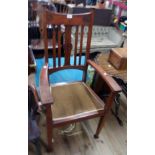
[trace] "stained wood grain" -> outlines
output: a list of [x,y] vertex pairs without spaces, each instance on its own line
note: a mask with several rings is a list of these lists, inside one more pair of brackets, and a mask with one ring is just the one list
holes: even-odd
[[95,61],[95,62],[103,68],[106,73],[107,71],[107,74],[111,75],[112,77],[112,75],[120,78],[125,81],[127,81],[127,70],[118,70],[114,67],[108,62],[109,54],[110,53],[103,53],[99,55],[98,56]]
[[[48,75],[53,72],[56,71],[68,68],[82,69],[85,73],[84,75],[86,76],[86,72],[87,70],[88,64],[95,68],[96,71],[101,75],[103,80],[107,83],[111,90],[111,91],[107,105],[111,106],[115,95],[121,90],[115,81],[110,77],[103,74],[104,72],[101,67],[97,66],[93,61],[87,60],[89,56],[90,40],[92,32],[92,26],[94,13],[93,12],[81,14],[68,15],[55,13],[46,10],[44,11],[41,19],[43,27],[44,44],[45,48],[44,50],[45,54],[45,64],[41,70],[40,79],[40,95],[42,104],[45,105],[46,111],[46,121],[47,131],[48,151],[54,151],[50,148],[53,148],[52,143],[52,136],[53,128],[63,126],[72,123],[78,122],[97,117],[101,117],[105,116],[105,114],[108,108],[102,108],[103,102],[97,98],[95,93],[85,86],[83,87],[81,84],[79,91],[75,86],[74,88],[70,87],[70,90],[66,88],[63,93],[60,93],[62,88],[61,89],[49,87]],[[64,66],[56,66],[56,60],[55,62],[56,54],[55,48],[57,40],[53,39],[53,56],[54,61],[53,68],[48,68],[48,42],[47,27],[49,24],[53,25],[53,37],[54,39],[56,35],[54,27],[58,27],[63,24],[65,27],[63,37],[64,35],[64,39],[62,45],[64,49],[65,53],[65,62]],[[80,26],[81,28],[80,44],[79,61],[79,65],[72,66],[70,63],[70,59],[72,47],[71,41],[72,39],[71,34],[71,30],[73,26]],[[82,47],[84,26],[88,26],[88,33],[87,37],[89,37],[87,40],[87,49],[85,63],[83,66],[81,63]],[[103,126],[103,121],[100,121],[95,136],[97,138]],[[55,89],[59,90],[54,95]],[[83,77],[84,82],[87,77]],[[60,46],[59,42],[57,46]],[[55,110],[53,109],[55,105]],[[55,103],[52,105],[50,104]],[[56,116],[55,114],[56,111]]]

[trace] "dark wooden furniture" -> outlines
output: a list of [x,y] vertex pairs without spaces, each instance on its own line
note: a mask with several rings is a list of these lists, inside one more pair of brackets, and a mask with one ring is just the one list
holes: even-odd
[[[34,19],[29,21],[28,38],[29,38],[28,41],[29,45],[31,45],[33,51],[37,51],[37,53],[39,53],[43,51],[44,47],[42,36],[41,27],[40,22],[36,20],[37,16],[40,17],[40,15],[42,11],[47,9],[51,11],[63,13],[67,13],[68,11],[68,6],[62,3],[52,3],[50,4],[46,2],[41,2],[31,1],[29,10],[32,10],[29,12],[35,12],[35,16],[36,15]],[[53,29],[52,27],[48,25],[47,27],[49,43],[48,46],[49,44],[48,49],[49,49],[51,53],[52,49],[53,49],[51,44],[50,43],[53,41],[51,40],[53,35]],[[62,26],[61,28],[63,29]],[[30,19],[32,19],[31,17]]]
[[[95,63],[99,65],[106,73],[108,75],[112,77],[113,77],[114,80],[119,84],[122,89],[122,91],[125,95],[127,98],[127,71],[126,67],[125,69],[116,69],[109,61],[109,54],[111,53],[101,53],[100,55],[99,53],[95,60]],[[119,100],[120,94],[117,94],[114,101],[115,101],[115,113],[113,110],[112,112],[118,121],[118,122],[122,127],[123,123],[122,121],[119,117],[119,110],[120,104]],[[96,86],[98,86],[98,84],[101,88],[102,87],[101,80],[101,79],[96,76],[94,79],[95,81]],[[115,48],[111,50],[117,51],[120,51],[120,48]],[[126,51],[127,53],[127,48],[121,48],[121,51]],[[100,92],[100,90],[97,90],[97,92]],[[94,89],[96,89],[95,87]]]
[[[103,126],[105,115],[111,106],[116,94],[122,90],[117,83],[110,76],[106,75],[104,70],[99,66],[90,60],[89,59],[89,53],[92,30],[93,17],[94,17],[93,12],[81,14],[71,15],[55,13],[45,11],[42,15],[41,21],[43,26],[43,31],[45,50],[45,63],[41,71],[40,78],[40,95],[42,106],[44,106],[46,110],[46,117],[48,149],[50,152],[52,149],[52,132],[54,127],[58,127],[75,122],[81,121],[96,117],[101,117],[94,137],[97,138]],[[106,82],[110,89],[110,94],[106,104],[96,95],[92,89],[85,84],[86,80],[87,70],[88,64],[95,68],[96,72],[102,76],[102,80]],[[73,83],[59,84],[53,85],[49,83],[49,75],[57,71],[63,70],[66,69],[77,69],[83,71],[83,80]],[[53,30],[53,38],[52,42],[53,48],[53,66],[52,68],[48,66],[48,41],[46,28],[48,24],[52,24],[54,30],[57,26],[58,30],[58,49],[56,52],[56,34]],[[88,32],[86,49],[85,58],[85,62],[83,66],[81,63],[82,52],[83,44],[83,32],[86,25],[89,29]],[[74,58],[74,64],[70,64],[70,59],[72,47],[75,43]],[[61,54],[60,50],[63,45],[65,52],[64,60],[65,58],[65,63],[61,65]],[[70,41],[72,40],[71,33],[73,26],[76,26],[75,40],[74,42]],[[62,34],[60,26],[64,25],[65,29],[64,36],[64,40],[62,44],[60,40]],[[77,52],[77,48],[78,40],[80,43],[80,50]],[[81,31],[80,36],[78,34],[79,31]],[[80,37],[80,40],[77,38]]]
[[127,68],[127,48],[114,48],[110,50],[110,52],[108,60],[116,69],[121,70],[126,70]]
[[[124,70],[120,69],[120,70],[115,68],[108,60],[109,58],[109,53],[101,53],[100,55],[99,53],[95,60],[95,64],[96,63],[106,71],[106,73],[110,75],[110,76],[114,76],[120,78],[125,82],[127,82],[127,69],[122,69]],[[117,48],[114,49],[117,50]],[[120,49],[119,47],[118,49]]]

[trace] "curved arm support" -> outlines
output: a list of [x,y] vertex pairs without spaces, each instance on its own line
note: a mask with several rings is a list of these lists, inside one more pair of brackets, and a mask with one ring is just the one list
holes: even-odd
[[40,94],[41,102],[43,105],[48,104],[52,104],[53,102],[52,94],[51,92],[50,85],[48,79],[48,66],[49,65],[45,64],[42,69],[41,71],[40,78]]

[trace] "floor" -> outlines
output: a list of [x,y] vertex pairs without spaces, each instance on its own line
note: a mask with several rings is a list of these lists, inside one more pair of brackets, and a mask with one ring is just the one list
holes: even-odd
[[[127,153],[127,108],[126,99],[124,95],[121,95],[121,99],[120,100],[121,104],[120,111],[119,115],[123,122],[123,126],[120,126],[117,121],[115,117],[113,116],[111,112],[108,114],[106,120],[104,128],[103,128],[101,133],[99,139],[95,139],[94,140],[93,135],[95,132],[98,121],[98,119],[93,119],[81,123],[77,123],[75,127],[72,131],[72,132],[65,134],[63,132],[64,127],[63,129],[57,128],[59,129],[54,128],[54,151],[51,153],[47,153],[45,148],[42,144],[41,150],[43,155],[126,155]],[[45,119],[44,114],[42,114],[40,122],[41,132],[42,133],[41,138],[45,143],[46,141]],[[31,144],[29,144],[29,155],[35,155],[34,146]]]

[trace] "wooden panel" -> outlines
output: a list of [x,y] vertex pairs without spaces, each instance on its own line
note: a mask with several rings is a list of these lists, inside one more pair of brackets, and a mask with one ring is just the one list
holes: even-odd
[[122,70],[126,70],[127,68],[127,48],[115,48],[111,49],[108,60],[116,69]]

